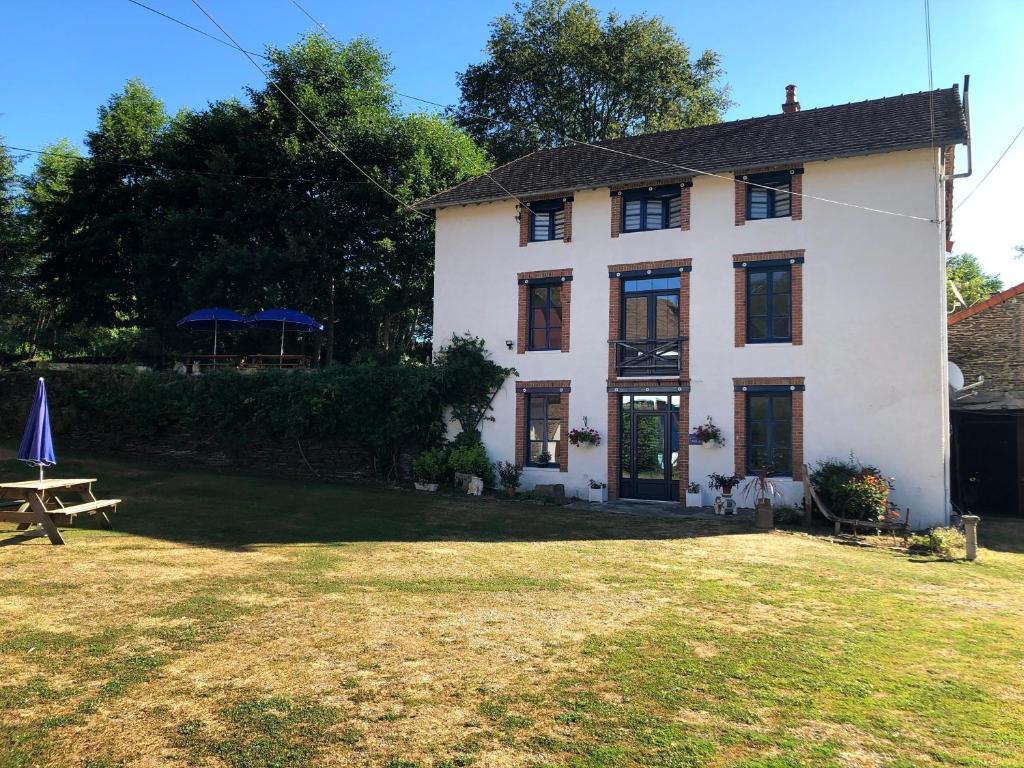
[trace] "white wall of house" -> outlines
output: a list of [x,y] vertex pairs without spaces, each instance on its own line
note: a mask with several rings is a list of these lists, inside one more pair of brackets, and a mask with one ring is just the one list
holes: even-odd
[[[944,524],[947,513],[947,434],[943,239],[937,224],[864,211],[804,198],[802,220],[776,219],[734,224],[733,181],[699,176],[692,189],[692,228],[609,236],[609,189],[575,192],[571,243],[556,241],[519,246],[514,201],[441,209],[436,216],[435,346],[464,331],[484,338],[495,360],[517,369],[521,380],[571,379],[569,428],[582,425],[584,416],[603,435],[607,434],[608,264],[691,257],[690,354],[690,423],[682,433],[711,415],[728,440],[725,448],[690,447],[690,479],[705,485],[708,472],[730,473],[733,467],[733,377],[805,376],[804,450],[806,462],[852,453],[896,478],[895,502],[911,509],[913,526]],[[805,164],[803,193],[932,219],[936,214],[935,154],[926,149]],[[804,249],[803,288],[804,344],[734,346],[734,253]],[[572,267],[571,352],[515,352],[518,272]],[[595,448],[569,448],[569,472],[528,467],[523,483],[564,482],[568,493],[585,497],[588,478],[607,480],[605,445]],[[515,395],[511,379],[494,400],[494,421],[483,426],[483,438],[492,460],[515,460]],[[787,500],[795,502],[802,496],[799,482],[782,481]]]

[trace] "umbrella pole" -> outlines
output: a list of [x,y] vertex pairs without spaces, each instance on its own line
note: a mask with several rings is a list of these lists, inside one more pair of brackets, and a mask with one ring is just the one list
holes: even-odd
[[280,348],[280,357],[279,366],[283,366],[284,347],[285,329],[285,322],[283,319],[282,322],[281,341]]
[[217,341],[218,322],[215,318],[214,323],[213,351],[213,366],[216,367]]
[[39,466],[40,478],[41,483],[44,479],[44,467],[41,463]]

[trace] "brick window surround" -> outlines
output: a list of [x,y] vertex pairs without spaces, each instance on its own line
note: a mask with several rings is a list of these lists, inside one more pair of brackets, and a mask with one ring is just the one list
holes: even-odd
[[546,380],[522,381],[516,380],[515,384],[516,402],[515,430],[515,449],[516,463],[527,465],[526,445],[527,413],[526,407],[528,395],[533,392],[539,394],[560,393],[561,433],[558,443],[559,463],[559,471],[563,473],[568,471],[569,397],[571,386],[571,380]]
[[572,280],[573,270],[570,268],[517,273],[518,289],[517,354],[525,354],[528,350],[529,320],[529,293],[531,284],[561,282],[562,323],[561,352],[568,352],[570,348],[570,315]]
[[803,166],[797,166],[774,166],[742,170],[734,172],[735,218],[734,222],[736,226],[743,226],[747,221],[747,190],[748,184],[744,183],[748,175],[785,171],[793,172],[791,179],[791,208],[790,219],[795,220],[802,220],[802,190]]
[[[559,198],[543,198],[524,201],[518,207],[519,235],[519,247],[525,247],[531,242],[530,237],[532,225],[532,213],[528,207],[533,202],[545,202]],[[573,196],[561,198],[564,203],[564,227],[563,242],[571,242],[572,236],[572,220]]]
[[[623,274],[670,269],[678,269],[680,278],[679,299],[679,335],[688,339],[690,330],[690,275],[692,259],[681,259],[609,265],[609,341],[621,338],[622,286]],[[678,376],[665,379],[669,382],[689,379],[690,372],[689,359],[690,344],[688,340],[681,343],[680,371]],[[608,371],[609,383],[617,378],[616,353],[614,346],[609,343],[608,358]]]
[[748,387],[790,387],[792,400],[791,405],[791,450],[792,480],[803,480],[804,446],[804,377],[756,377],[752,378],[734,378],[734,471],[737,476],[747,477],[747,442],[746,397]]
[[623,204],[622,193],[628,190],[646,188],[651,189],[678,184],[680,188],[680,231],[688,231],[691,227],[691,191],[693,183],[691,177],[684,177],[665,181],[636,183],[614,187],[610,192],[610,236],[617,239],[622,232],[622,222]]
[[803,344],[803,308],[802,304],[803,284],[802,270],[805,253],[804,249],[795,250],[733,254],[735,307],[735,347],[744,347],[747,343],[747,278],[746,267],[761,262],[789,262],[791,271],[791,339],[790,344],[798,346]]
[[607,479],[609,499],[619,499],[619,493],[621,437],[620,430],[620,399],[623,394],[649,392],[653,390],[664,394],[679,395],[678,433],[679,441],[677,457],[677,467],[679,474],[679,499],[685,500],[686,489],[689,483],[689,385],[678,383],[674,386],[665,386],[666,381],[659,379],[629,380],[628,387],[624,381],[620,381],[621,386],[609,387],[608,396],[608,422],[606,442],[607,448]]

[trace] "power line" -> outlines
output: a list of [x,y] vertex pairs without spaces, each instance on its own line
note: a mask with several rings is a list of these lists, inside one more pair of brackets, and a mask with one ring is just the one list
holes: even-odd
[[289,177],[191,170],[153,164],[141,166],[117,160],[108,160],[94,157],[55,152],[51,150],[41,150],[4,144],[0,146],[12,151],[41,155],[48,154],[64,159],[78,162],[99,163],[113,165],[133,170],[163,170],[175,174],[207,176],[259,180],[280,181],[290,181],[341,185],[350,184],[366,184],[364,181],[346,181],[331,179],[322,179],[302,177]]
[[[186,22],[176,18],[136,0],[126,0],[139,7],[149,11],[199,34],[228,47],[235,48],[231,44],[224,40]],[[269,58],[263,54],[250,51],[245,51],[251,55],[259,57],[269,61]]]
[[[338,45],[343,45],[329,30],[325,25],[314,17],[296,0],[290,0],[294,6],[298,9],[318,27],[333,41]],[[488,178],[506,194],[515,201],[522,207],[528,207],[527,204],[505,187],[487,171],[482,171],[483,175]],[[403,96],[405,95],[395,91],[397,95]]]
[[324,139],[331,147],[343,157],[368,180],[383,192],[409,211],[424,218],[429,218],[399,198],[375,179],[349,156],[336,142],[314,122],[269,75],[256,61],[197,0],[191,1],[235,46],[281,95]]
[[1020,129],[993,165],[982,178],[953,210],[955,211],[964,205],[967,201],[983,184],[1004,158],[1009,152],[1020,137],[1024,132],[1024,124]]

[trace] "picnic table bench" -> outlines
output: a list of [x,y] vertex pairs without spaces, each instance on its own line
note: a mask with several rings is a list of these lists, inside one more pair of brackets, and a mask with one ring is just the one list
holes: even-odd
[[[105,510],[115,511],[120,499],[97,499],[91,490],[96,478],[79,478],[75,479],[49,479],[25,481],[0,484],[0,522],[15,522],[19,531],[26,530],[38,523],[54,545],[63,545],[65,542],[57,525],[71,526],[78,514],[98,515],[102,527],[108,529],[112,527]],[[61,495],[75,494],[82,500],[78,503],[66,504]]]
[[847,518],[836,515],[825,504],[809,479],[810,475],[810,468],[804,464],[803,471],[804,500],[808,522],[815,506],[826,519],[834,523],[834,531],[836,535],[840,535],[843,524],[852,528],[856,536],[859,528],[872,529],[878,531],[887,531],[907,536],[910,531],[909,526],[910,512],[909,507],[902,521],[878,521]]

